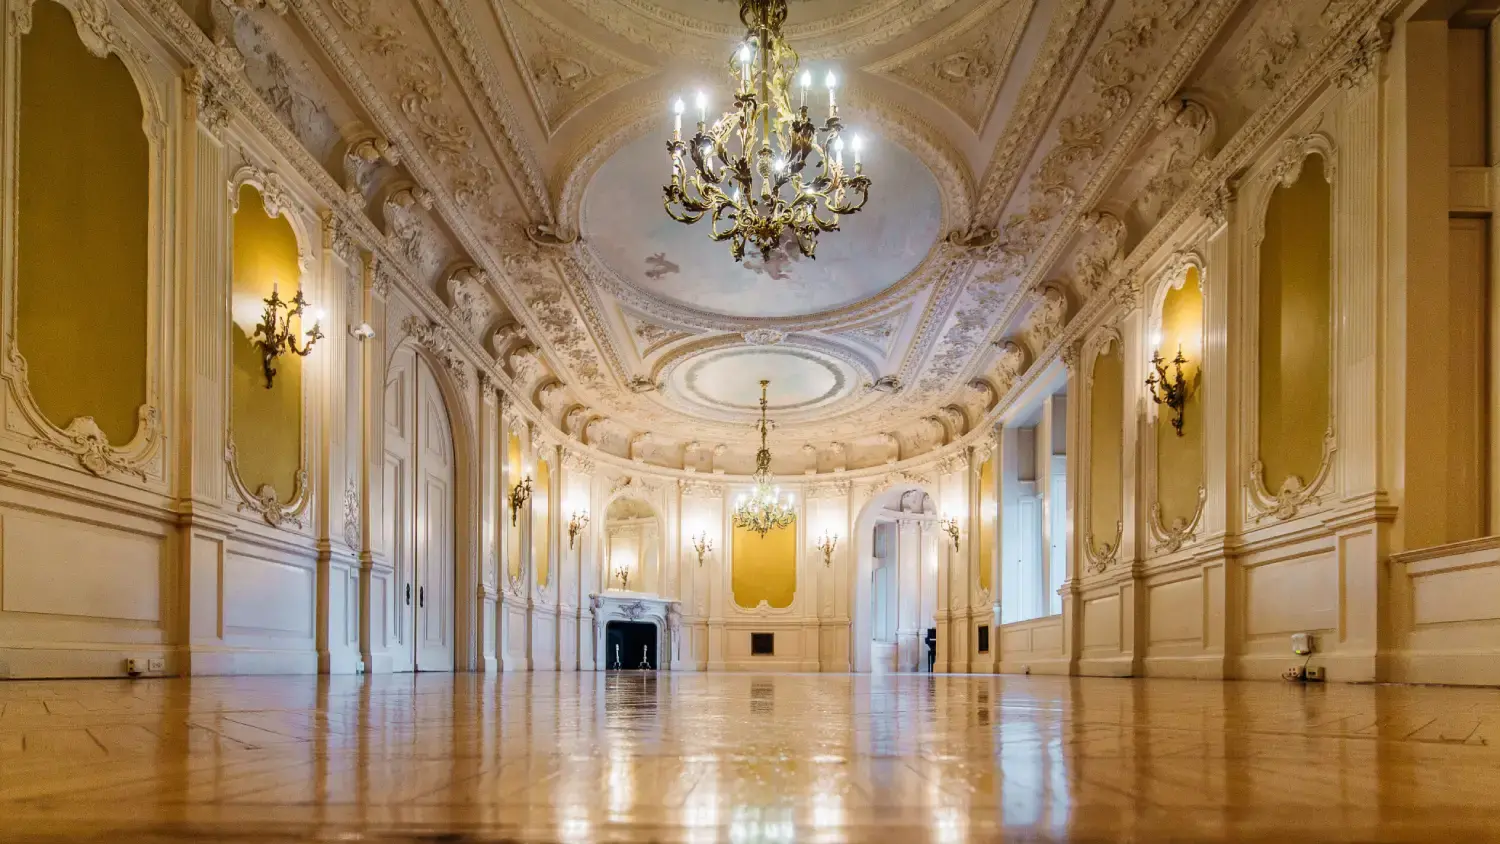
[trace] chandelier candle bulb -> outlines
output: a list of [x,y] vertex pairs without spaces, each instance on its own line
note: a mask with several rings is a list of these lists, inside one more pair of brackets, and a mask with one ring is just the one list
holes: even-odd
[[863,143],[861,136],[856,135],[853,139],[852,146],[854,154],[854,163],[856,168],[861,167],[861,154]]
[[808,92],[812,84],[812,75],[811,71],[804,71],[800,77],[801,99],[799,104],[804,110],[806,107],[806,101]]
[[739,55],[742,68],[742,91],[747,92],[750,90],[751,77],[751,60],[753,52],[750,43],[746,43],[741,49]]
[[706,124],[707,96],[700,90],[696,96],[696,104],[699,114],[699,124]]
[[829,115],[830,119],[837,117],[837,110],[835,92],[837,80],[834,72],[830,71],[827,76],[826,83],[829,95]]
[[675,125],[674,130],[674,136],[680,138],[682,122],[682,118],[685,108],[684,101],[680,98],[675,101],[673,108]]

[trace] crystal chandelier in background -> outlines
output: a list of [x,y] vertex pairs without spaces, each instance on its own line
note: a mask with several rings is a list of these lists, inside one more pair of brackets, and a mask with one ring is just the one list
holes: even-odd
[[[839,230],[839,216],[859,212],[867,201],[871,180],[862,173],[860,137],[851,138],[853,172],[845,171],[843,133],[835,97],[837,78],[831,70],[826,76],[827,118],[821,129],[814,125],[807,101],[814,80],[811,71],[799,72],[799,59],[781,34],[787,15],[787,0],[741,0],[740,17],[748,30],[747,39],[730,63],[736,89],[735,106],[709,125],[706,95],[697,93],[698,130],[690,140],[682,138],[682,117],[687,105],[680,98],[674,103],[675,128],[668,146],[672,165],[671,182],[664,187],[666,213],[679,222],[692,225],[709,215],[711,240],[730,241],[731,256],[738,262],[751,242],[768,261],[790,230],[803,256],[814,258],[819,234]],[[794,81],[799,89],[796,108],[792,108]]]
[[756,455],[756,469],[753,475],[756,488],[748,495],[741,495],[737,501],[733,516],[734,527],[750,530],[763,537],[772,530],[789,527],[795,520],[793,495],[789,494],[783,500],[778,488],[774,486],[770,468],[771,454],[767,444],[767,437],[770,425],[767,420],[767,392],[769,380],[760,381],[762,392],[760,401],[761,417],[758,427],[761,438],[761,446]]

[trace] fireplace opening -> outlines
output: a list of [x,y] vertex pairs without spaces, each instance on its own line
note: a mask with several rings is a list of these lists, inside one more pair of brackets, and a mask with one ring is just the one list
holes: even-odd
[[605,633],[605,648],[606,668],[610,670],[655,670],[657,666],[657,628],[654,623],[641,621],[612,621],[607,623]]

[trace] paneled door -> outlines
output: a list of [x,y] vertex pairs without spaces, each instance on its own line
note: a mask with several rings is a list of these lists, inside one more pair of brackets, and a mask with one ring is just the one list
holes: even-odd
[[455,573],[454,478],[454,460],[451,427],[445,403],[432,370],[419,358],[418,377],[417,429],[418,440],[417,459],[416,522],[418,526],[416,565],[416,581],[418,590],[417,627],[415,663],[418,671],[452,671],[454,664],[454,577]]
[[389,514],[385,526],[396,579],[394,663],[397,670],[452,671],[454,663],[454,577],[455,573],[454,458],[450,418],[436,378],[428,364],[410,348],[398,350],[388,374],[386,396],[385,489]]

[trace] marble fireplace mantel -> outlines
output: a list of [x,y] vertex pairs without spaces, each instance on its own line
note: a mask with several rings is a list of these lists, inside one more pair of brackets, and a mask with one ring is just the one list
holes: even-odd
[[608,659],[605,653],[607,624],[612,621],[635,621],[653,623],[657,630],[657,662],[661,670],[669,669],[678,663],[677,641],[681,624],[681,605],[679,601],[651,594],[614,590],[590,594],[590,611],[593,622],[595,665],[596,670],[606,670]]

